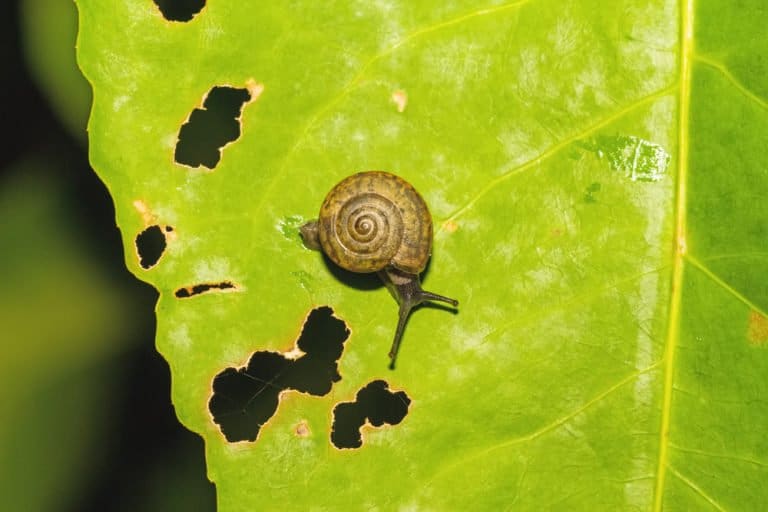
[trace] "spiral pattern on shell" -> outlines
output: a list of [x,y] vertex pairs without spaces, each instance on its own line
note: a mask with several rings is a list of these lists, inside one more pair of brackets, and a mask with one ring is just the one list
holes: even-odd
[[397,207],[390,201],[380,195],[365,193],[351,198],[341,206],[335,217],[335,232],[336,240],[342,247],[348,261],[358,262],[352,270],[359,269],[363,271],[383,268],[395,255],[402,239],[403,227],[403,220]]
[[424,201],[411,185],[395,175],[380,171],[369,171],[350,176],[335,186],[325,199],[321,207],[319,219],[319,234],[321,246],[330,259],[341,267],[354,272],[374,272],[391,265],[404,271],[417,274],[423,270],[431,252],[432,230],[431,218]]

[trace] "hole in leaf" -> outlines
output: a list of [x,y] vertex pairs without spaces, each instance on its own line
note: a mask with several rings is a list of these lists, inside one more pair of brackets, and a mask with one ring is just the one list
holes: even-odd
[[164,232],[170,232],[174,229],[168,225],[164,229],[157,225],[151,225],[138,234],[135,240],[135,244],[139,258],[139,262],[142,268],[149,269],[157,263],[162,255],[166,247],[166,237]]
[[190,115],[189,119],[181,127],[175,151],[175,162],[192,167],[204,166],[212,170],[219,163],[222,148],[227,144],[237,139],[240,134],[240,115],[244,104],[252,98],[248,90],[223,86],[216,86],[211,89],[204,100],[203,108],[195,108]]
[[385,424],[395,425],[401,422],[407,413],[411,400],[404,391],[391,392],[386,382],[382,380],[376,380],[368,384],[357,393],[355,402],[342,402],[335,407],[333,413],[334,417],[331,436],[332,443],[338,448],[359,448],[362,444],[362,437],[359,429],[367,422],[373,426],[380,427]]
[[237,287],[234,284],[228,281],[217,283],[204,283],[180,288],[174,292],[177,298],[188,298],[200,294],[211,291],[233,289]]
[[180,21],[185,22],[191,20],[196,14],[200,12],[205,5],[205,0],[154,0],[164,18],[170,21]]
[[228,368],[216,375],[213,381],[213,395],[209,402],[209,410],[228,442],[254,441],[263,425],[276,413],[281,392],[292,390],[320,397],[329,393],[334,382],[341,380],[337,364],[350,331],[345,322],[333,316],[333,309],[324,305],[309,313],[295,346],[304,354],[294,359],[276,352],[260,351],[254,353],[245,368]]

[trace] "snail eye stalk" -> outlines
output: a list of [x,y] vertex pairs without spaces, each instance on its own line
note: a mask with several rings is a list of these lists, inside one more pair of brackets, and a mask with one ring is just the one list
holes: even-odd
[[391,361],[390,368],[394,368],[395,361],[408,318],[413,308],[426,301],[437,301],[447,303],[454,307],[458,307],[458,301],[435,293],[423,290],[418,275],[410,274],[390,267],[379,272],[380,277],[399,304],[398,322],[389,355]]

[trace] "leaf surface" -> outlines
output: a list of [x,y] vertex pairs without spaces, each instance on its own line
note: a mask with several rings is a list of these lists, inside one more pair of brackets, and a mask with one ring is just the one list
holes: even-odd
[[[766,130],[765,38],[759,37],[768,15],[757,0],[733,9],[724,2],[551,2],[365,2],[265,4],[212,2],[186,23],[166,21],[152,2],[78,0],[81,18],[79,62],[95,91],[89,131],[92,163],[112,191],[130,270],[159,289],[157,346],[172,368],[174,401],[180,421],[205,438],[210,477],[217,483],[220,510],[301,508],[476,509],[733,510],[766,502],[767,447],[760,428],[767,420],[768,337],[764,198],[768,182],[761,151]],[[461,300],[459,313],[422,307],[410,318],[396,370],[388,370],[386,354],[396,322],[396,305],[383,286],[341,273],[301,245],[297,226],[316,215],[325,193],[345,176],[364,169],[390,170],[410,181],[429,203],[436,227],[433,254],[424,287]],[[228,443],[208,411],[214,377],[227,368],[242,368],[255,351],[290,352],[311,309],[328,304],[352,331],[337,366],[341,378],[324,397],[284,391],[277,410],[253,442]],[[173,160],[181,127],[207,108],[206,94],[217,86],[247,90],[249,99],[234,111],[240,131],[224,120],[228,138],[212,168],[180,165]],[[412,402],[400,424],[363,428],[362,448],[338,450],[329,442],[334,410],[373,380],[384,380],[393,392],[405,391]],[[144,269],[134,248],[136,236],[153,224],[166,230],[167,247],[155,265]]]

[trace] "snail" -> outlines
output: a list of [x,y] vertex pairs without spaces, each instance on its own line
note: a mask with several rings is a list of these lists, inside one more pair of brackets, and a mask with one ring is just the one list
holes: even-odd
[[419,278],[431,255],[433,229],[431,217],[425,201],[409,183],[394,174],[382,171],[365,171],[345,178],[328,193],[320,209],[319,218],[308,222],[300,227],[300,233],[306,248],[324,252],[337,266],[353,272],[362,273],[376,272],[399,304],[399,317],[389,356],[393,366],[408,317],[414,307],[426,301],[439,301],[458,307],[457,300],[423,290]]

